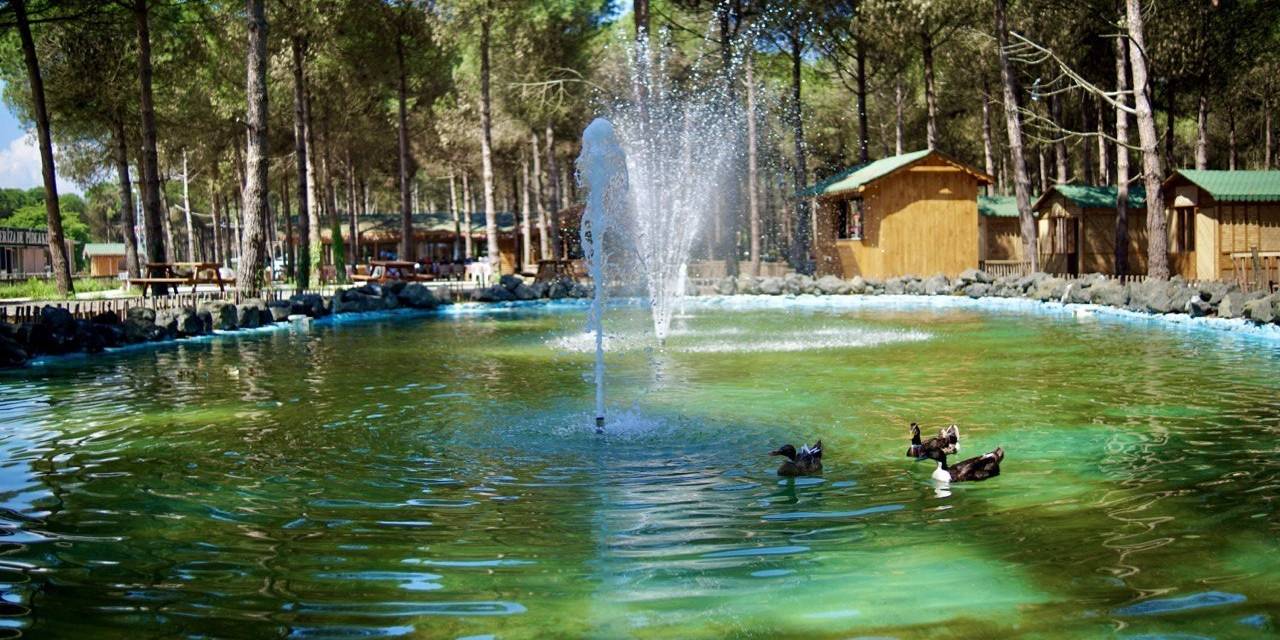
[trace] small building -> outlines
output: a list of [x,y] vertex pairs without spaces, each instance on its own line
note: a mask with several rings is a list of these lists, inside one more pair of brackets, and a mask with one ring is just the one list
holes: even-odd
[[884,278],[907,275],[927,276],[939,273],[954,277],[966,269],[980,266],[977,195],[979,187],[992,183],[993,178],[938,151],[924,150],[878,160],[848,169],[798,194],[802,197],[814,197],[817,202],[814,235],[814,248],[817,274],[848,278],[858,275],[868,278]]
[[[1063,184],[1053,186],[1033,203],[1032,208],[1038,219],[1037,246],[1041,270],[1047,273],[1064,274],[1099,273],[1116,275],[1115,256],[1117,188],[1113,186]],[[1136,185],[1129,188],[1126,212],[1128,245],[1126,273],[1133,274],[1147,272],[1147,230],[1144,187]]]
[[979,242],[980,254],[984,269],[991,263],[1001,263],[1016,264],[1024,261],[1024,245],[1022,241],[1019,214],[1015,196],[978,196],[979,224]]
[[86,243],[83,249],[83,256],[88,267],[90,276],[97,277],[114,277],[127,270],[126,261],[126,249],[124,243]]
[[33,229],[0,227],[0,279],[17,279],[32,275],[45,275],[51,268],[48,249],[48,238],[47,231],[40,229]]
[[1183,170],[1178,170],[1163,184],[1170,236],[1170,270],[1189,279],[1236,281],[1246,286],[1262,285],[1271,286],[1280,281],[1280,171]]

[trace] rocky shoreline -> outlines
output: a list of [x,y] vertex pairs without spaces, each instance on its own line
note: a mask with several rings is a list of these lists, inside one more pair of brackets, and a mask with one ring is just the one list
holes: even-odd
[[[847,281],[830,275],[817,278],[796,274],[783,277],[729,277],[698,287],[690,293],[700,296],[890,295],[957,296],[972,298],[1011,298],[1071,304],[1092,304],[1146,314],[1186,314],[1192,317],[1240,318],[1257,325],[1280,325],[1280,293],[1242,292],[1237,285],[1224,283],[1190,283],[1179,278],[1124,283],[1097,274],[1068,280],[1047,274],[993,277],[982,271],[970,268],[953,279],[939,274],[925,279],[908,276],[880,281],[856,277]],[[20,367],[37,356],[100,352],[106,349],[140,343],[161,342],[270,325],[304,317],[321,318],[329,315],[407,309],[431,310],[449,302],[438,298],[423,284],[396,282],[381,286],[374,283],[342,290],[332,296],[302,294],[275,301],[249,299],[237,304],[219,301],[203,303],[198,307],[156,311],[145,308],[131,309],[124,320],[109,312],[90,319],[75,319],[68,310],[52,306],[43,307],[40,323],[16,325],[0,323],[0,368]],[[550,283],[527,284],[517,276],[504,276],[498,284],[470,292],[471,301],[487,303],[584,298],[590,293],[587,286],[566,279]]]
[[847,281],[831,275],[818,278],[795,274],[782,278],[729,277],[697,288],[696,295],[886,295],[965,296],[971,298],[1019,298],[1039,301],[1098,305],[1153,315],[1181,313],[1194,317],[1241,318],[1258,325],[1280,324],[1280,293],[1244,292],[1236,285],[1222,282],[1192,283],[1177,277],[1167,280],[1124,282],[1097,274],[1068,279],[1042,273],[1020,276],[994,277],[980,270],[970,268],[953,279],[943,275],[922,278],[907,276],[880,281],[855,277]]

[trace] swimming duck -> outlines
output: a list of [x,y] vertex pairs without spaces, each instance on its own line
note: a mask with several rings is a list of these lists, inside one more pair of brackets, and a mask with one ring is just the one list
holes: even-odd
[[938,466],[932,474],[933,479],[943,483],[973,481],[980,481],[1000,475],[1000,464],[1004,457],[1004,450],[999,447],[993,451],[980,456],[968,459],[948,467],[945,454],[938,460]]
[[782,456],[786,458],[777,470],[777,475],[787,477],[810,475],[816,475],[822,472],[822,465],[821,458],[823,451],[821,439],[811,446],[802,445],[798,452],[794,446],[787,444],[769,453],[772,456]]
[[940,430],[939,435],[922,442],[919,425],[913,422],[910,427],[911,443],[906,455],[918,459],[928,459],[940,460],[947,455],[952,455],[959,452],[959,430],[957,425],[953,424],[944,429]]

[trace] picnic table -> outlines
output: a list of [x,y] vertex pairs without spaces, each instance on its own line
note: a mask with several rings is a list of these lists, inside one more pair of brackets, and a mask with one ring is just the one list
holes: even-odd
[[430,281],[435,279],[432,275],[416,273],[417,263],[411,261],[391,260],[373,260],[369,262],[370,270],[368,274],[356,273],[351,276],[353,281],[364,282],[376,282],[382,285],[391,280],[412,281]]
[[225,291],[226,285],[235,283],[234,278],[228,279],[222,278],[219,262],[150,262],[146,264],[147,277],[130,279],[130,284],[139,284],[144,286],[144,295],[148,285],[152,285],[153,290],[155,285],[172,285],[176,287],[184,285],[191,285],[193,294],[199,284],[216,284],[220,291]]

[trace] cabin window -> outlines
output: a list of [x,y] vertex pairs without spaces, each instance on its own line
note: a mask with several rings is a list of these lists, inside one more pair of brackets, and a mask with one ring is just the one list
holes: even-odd
[[7,248],[0,248],[0,273],[7,273],[15,270],[14,267],[15,261],[13,257],[14,250]]
[[838,239],[862,240],[863,236],[863,202],[861,198],[855,198],[841,201],[837,203],[837,217],[836,226]]
[[1175,223],[1174,246],[1171,250],[1175,253],[1187,253],[1195,251],[1195,210],[1191,207],[1180,207],[1175,209]]

